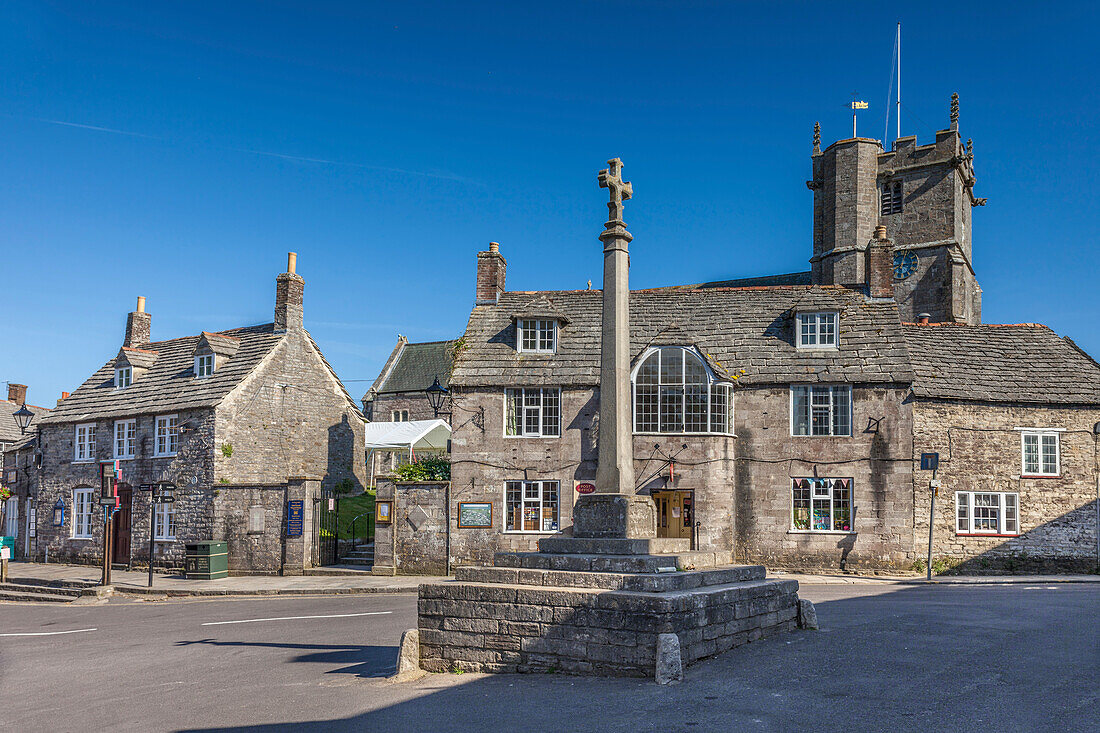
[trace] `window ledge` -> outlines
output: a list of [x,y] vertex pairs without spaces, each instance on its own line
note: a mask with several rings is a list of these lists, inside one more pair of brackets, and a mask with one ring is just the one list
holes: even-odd
[[858,531],[848,530],[807,530],[789,529],[786,534],[807,535],[857,535]]
[[978,537],[1001,538],[1019,537],[1019,533],[1013,534],[980,533],[967,533],[957,532],[954,534],[958,537]]
[[639,437],[651,436],[662,437],[671,437],[682,438],[701,437],[705,438],[716,437],[720,437],[737,438],[736,434],[732,433],[708,432],[674,433],[650,432],[642,432],[634,431],[632,434]]
[[520,439],[541,440],[546,440],[559,439],[563,436],[557,435],[549,435],[545,436],[533,435],[505,435],[504,438],[510,440]]
[[1022,474],[1018,477],[1021,479],[1059,479],[1064,478],[1064,475],[1060,474]]
[[173,458],[179,455],[176,453],[166,453],[162,454],[154,454],[152,458]]
[[70,463],[77,464],[92,464],[96,463],[96,459],[85,459],[75,460],[75,459]]
[[[513,530],[503,530],[501,534],[510,535],[522,535],[533,536],[537,535],[550,536],[561,534],[561,530],[551,531],[535,531]],[[486,530],[490,528],[482,528]]]
[[71,536],[68,540],[75,541],[90,541],[96,538],[89,536]]

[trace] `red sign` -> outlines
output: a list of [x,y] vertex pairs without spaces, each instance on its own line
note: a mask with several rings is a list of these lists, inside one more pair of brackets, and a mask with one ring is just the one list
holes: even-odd
[[585,495],[590,494],[595,492],[595,485],[590,483],[581,483],[576,486],[576,490],[578,494]]

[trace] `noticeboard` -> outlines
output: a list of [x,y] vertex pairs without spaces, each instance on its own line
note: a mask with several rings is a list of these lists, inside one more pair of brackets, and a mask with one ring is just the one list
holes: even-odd
[[287,529],[286,533],[287,537],[301,537],[303,534],[303,522],[304,512],[302,500],[289,500],[287,503]]

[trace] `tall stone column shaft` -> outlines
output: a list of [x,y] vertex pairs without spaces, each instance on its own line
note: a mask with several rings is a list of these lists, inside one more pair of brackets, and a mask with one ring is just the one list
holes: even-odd
[[628,245],[632,238],[621,220],[610,220],[600,238],[604,245],[604,266],[602,300],[599,444],[596,481],[596,491],[600,493],[634,494],[634,478],[630,378],[629,260]]

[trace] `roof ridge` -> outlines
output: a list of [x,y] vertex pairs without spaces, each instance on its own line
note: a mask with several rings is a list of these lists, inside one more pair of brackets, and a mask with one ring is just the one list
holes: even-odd
[[239,338],[228,335],[228,331],[242,331],[263,328],[267,326],[274,326],[273,322],[254,324],[254,325],[229,328],[222,331],[216,331],[210,332],[206,331],[202,331],[198,334],[193,334],[154,342],[150,342],[145,345],[150,346],[156,344],[165,344],[195,338],[201,338],[202,334],[207,334],[220,336],[230,338]]
[[902,325],[906,326],[925,327],[949,327],[972,328],[980,328],[984,327],[993,328],[1041,328],[1053,331],[1051,327],[1045,324],[1037,323],[1013,323],[1003,324],[987,323],[973,324],[953,322],[933,322],[927,323],[905,322],[903,320]]

